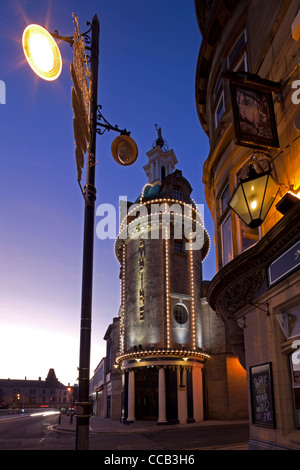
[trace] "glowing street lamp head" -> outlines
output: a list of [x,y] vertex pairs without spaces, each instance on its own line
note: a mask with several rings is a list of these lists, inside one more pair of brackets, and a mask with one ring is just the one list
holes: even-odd
[[23,33],[22,43],[25,56],[30,66],[37,75],[45,80],[52,81],[58,78],[62,69],[62,61],[59,49],[55,41],[49,32],[44,28],[38,25],[28,25]]

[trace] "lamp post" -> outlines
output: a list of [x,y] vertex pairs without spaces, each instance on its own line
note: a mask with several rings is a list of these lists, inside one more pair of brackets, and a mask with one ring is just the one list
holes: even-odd
[[90,414],[89,387],[90,363],[91,326],[92,312],[92,298],[93,264],[94,226],[94,210],[96,197],[95,178],[96,131],[97,101],[98,78],[99,36],[100,28],[97,16],[95,15],[92,22],[91,37],[91,62],[90,66],[91,78],[90,124],[90,140],[88,150],[86,170],[85,203],[84,226],[82,281],[81,320],[80,341],[78,401],[76,405],[76,449],[81,450],[87,450],[89,442],[89,422]]
[[[90,361],[92,306],[93,262],[94,230],[96,190],[95,186],[96,146],[96,134],[103,134],[106,130],[119,132],[120,136],[115,139],[112,146],[112,153],[115,160],[122,165],[131,165],[136,160],[138,152],[137,146],[126,129],[120,130],[117,126],[113,126],[102,116],[101,107],[98,103],[98,78],[99,44],[100,25],[97,15],[94,15],[89,32],[81,34],[87,39],[87,33],[91,32],[90,45],[86,47],[90,52],[89,70],[90,74],[89,123],[87,149],[86,176],[86,183],[83,193],[85,203],[84,216],[84,229],[83,252],[81,310],[80,343],[78,389],[78,400],[76,404],[76,450],[88,450],[89,444],[89,424],[91,405],[89,398]],[[23,34],[23,47],[25,55],[32,69],[42,78],[46,80],[54,80],[59,76],[61,69],[61,59],[59,51],[53,37],[60,39],[74,46],[74,38],[59,36],[57,31],[51,34],[43,28],[36,25],[31,25],[26,28]],[[45,60],[45,49],[48,58]],[[76,116],[81,120],[82,116]]]

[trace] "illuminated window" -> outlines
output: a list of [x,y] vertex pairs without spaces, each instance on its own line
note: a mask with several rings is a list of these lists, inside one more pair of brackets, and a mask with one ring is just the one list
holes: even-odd
[[174,307],[173,314],[174,318],[177,323],[181,325],[187,323],[188,319],[188,313],[186,308],[182,304],[178,304]]

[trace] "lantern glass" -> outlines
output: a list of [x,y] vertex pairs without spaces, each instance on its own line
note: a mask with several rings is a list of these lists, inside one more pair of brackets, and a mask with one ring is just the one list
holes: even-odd
[[231,199],[228,204],[237,215],[248,225],[249,225],[251,221],[251,217],[249,212],[247,203],[244,194],[243,187],[240,183],[239,185],[236,189]]
[[271,176],[269,172],[258,174],[252,168],[251,176],[241,180],[232,197],[228,204],[231,208],[249,227],[254,228],[259,227],[263,222],[278,193],[279,189],[278,185]]
[[265,199],[264,206],[263,204],[261,215],[262,220],[264,220],[276,197],[280,189],[278,185],[274,180],[270,174],[269,176],[266,188]]

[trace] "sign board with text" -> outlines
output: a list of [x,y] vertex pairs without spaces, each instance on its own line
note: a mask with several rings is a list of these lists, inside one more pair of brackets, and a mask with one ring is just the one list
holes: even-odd
[[251,367],[250,368],[250,387],[251,397],[252,419],[253,424],[272,428],[276,428],[275,419],[274,402],[273,393],[272,372],[271,363],[267,363]]
[[300,240],[299,240],[290,247],[283,253],[279,256],[268,266],[267,270],[268,278],[268,282],[269,286],[272,286],[283,278],[299,268],[300,266]]

